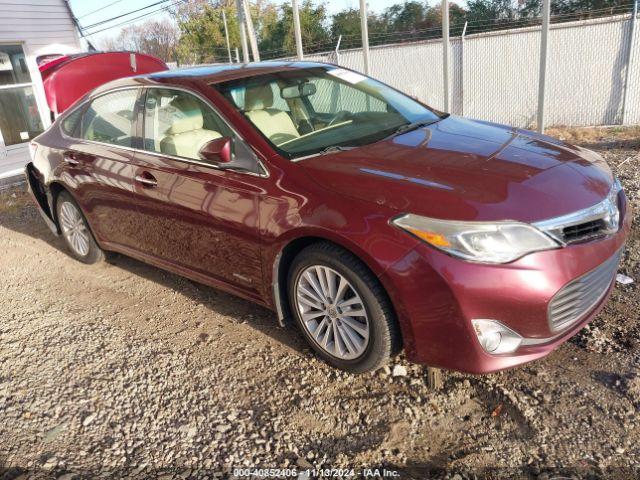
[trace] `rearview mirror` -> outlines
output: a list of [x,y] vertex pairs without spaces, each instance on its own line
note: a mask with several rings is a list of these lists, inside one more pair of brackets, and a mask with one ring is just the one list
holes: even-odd
[[228,137],[220,137],[204,144],[199,151],[199,156],[204,160],[211,162],[225,164],[231,162],[232,158],[231,151],[232,138]]
[[290,99],[310,96],[316,93],[316,85],[312,83],[307,82],[296,85],[285,87],[281,89],[281,97],[284,99]]

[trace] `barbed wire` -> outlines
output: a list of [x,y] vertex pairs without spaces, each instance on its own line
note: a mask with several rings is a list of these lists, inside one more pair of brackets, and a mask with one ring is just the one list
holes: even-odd
[[[461,34],[466,24],[466,32],[469,34],[535,26],[540,25],[543,19],[539,16],[504,19],[490,19],[470,21],[460,20],[450,25],[450,35],[457,36]],[[373,46],[421,41],[440,37],[442,33],[442,25],[436,25],[426,28],[414,28],[407,30],[369,32],[369,43]],[[587,18],[599,18],[631,12],[634,3],[625,4],[556,14],[551,16],[551,23],[560,23]],[[339,35],[335,33],[329,35],[326,39],[315,42],[302,44],[306,54],[319,54],[334,49],[340,36],[343,48],[358,48],[362,46],[362,39],[359,33]],[[85,33],[92,35],[114,28],[129,24],[189,1],[190,0],[175,0],[170,4],[133,18],[100,29]],[[261,58],[268,59],[291,56],[295,54],[295,46],[266,50],[260,50]],[[190,50],[199,55],[211,55],[218,51],[221,57],[229,58],[226,46],[217,44]],[[158,5],[166,3],[172,0],[163,0],[132,11],[85,27],[83,30],[102,25],[136,12]]]

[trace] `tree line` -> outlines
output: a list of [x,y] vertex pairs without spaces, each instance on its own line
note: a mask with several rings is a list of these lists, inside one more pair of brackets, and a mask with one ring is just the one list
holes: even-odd
[[[222,12],[225,12],[232,55],[235,61],[235,49],[241,47],[235,0],[189,0],[170,10],[171,19],[154,20],[124,28],[118,36],[107,39],[102,45],[103,50],[134,50],[155,55],[166,61],[184,64],[226,62],[228,58]],[[368,16],[370,45],[422,40],[441,36],[441,4],[410,0],[390,5],[381,12],[370,12]],[[467,34],[499,29],[520,27],[539,24],[542,0],[468,0],[465,7],[450,1],[450,35],[460,35],[465,25]],[[300,20],[305,53],[333,50],[340,37],[340,48],[353,48],[361,46],[361,30],[359,9],[345,9],[330,16],[326,3],[316,0],[303,0],[300,4]],[[269,0],[250,0],[249,7],[262,60],[295,55],[292,7],[287,3],[278,5]],[[551,7],[554,22],[578,20],[629,12],[632,8],[632,0],[552,0]]]

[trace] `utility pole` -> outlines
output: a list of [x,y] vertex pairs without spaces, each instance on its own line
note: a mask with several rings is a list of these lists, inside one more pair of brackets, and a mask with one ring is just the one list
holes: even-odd
[[446,113],[450,111],[450,95],[449,91],[450,83],[450,70],[449,65],[450,51],[449,28],[449,0],[442,0],[442,18],[443,52],[443,89],[444,99],[443,97],[444,104],[443,109]]
[[226,43],[229,61],[229,63],[233,63],[233,61],[231,53],[227,22],[225,10],[223,8],[222,10],[222,15],[224,27]]
[[368,76],[370,72],[369,55],[368,23],[367,20],[367,7],[366,0],[360,0],[360,11],[361,23],[362,45],[363,52],[364,72]]
[[292,6],[294,27],[295,39],[296,43],[297,59],[299,60],[303,60],[303,51],[301,33],[301,29],[299,13],[298,2],[297,0],[292,0]]
[[543,134],[545,126],[545,97],[546,77],[548,50],[548,41],[550,22],[550,0],[542,0],[542,10],[543,18],[541,34],[540,59],[539,76],[538,107],[537,122],[538,132]]
[[621,124],[624,126],[627,109],[628,90],[629,86],[633,55],[634,39],[637,21],[638,9],[638,4],[639,0],[635,0],[631,21],[629,36],[628,53],[626,64],[625,79],[623,90],[623,95],[621,119]]
[[242,3],[244,2],[241,0],[236,0],[236,5],[240,34],[241,45],[243,54],[243,60],[245,64],[250,62],[248,46],[247,44],[246,29],[244,17],[244,9]]
[[250,10],[248,4],[248,0],[241,0],[242,5],[244,10],[245,22],[248,34],[250,44],[252,52],[253,59],[256,63],[260,61],[260,56],[255,35],[255,32],[251,15]]

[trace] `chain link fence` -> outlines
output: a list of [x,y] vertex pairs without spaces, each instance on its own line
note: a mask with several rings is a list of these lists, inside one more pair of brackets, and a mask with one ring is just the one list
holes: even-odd
[[[640,29],[635,28],[628,86],[624,80],[628,65],[632,16],[626,14],[589,20],[554,24],[550,28],[550,44],[547,69],[546,106],[547,125],[570,125],[574,126],[640,124],[640,60],[638,52]],[[536,123],[541,27],[533,27],[481,33],[451,39],[451,113],[521,127],[534,127]],[[370,70],[371,75],[438,109],[443,109],[443,45],[441,39],[370,47]],[[305,60],[333,63],[363,72],[363,52],[359,48],[308,55]],[[622,112],[625,86],[627,90],[626,112]]]

